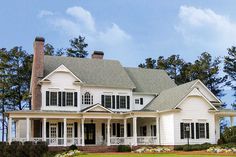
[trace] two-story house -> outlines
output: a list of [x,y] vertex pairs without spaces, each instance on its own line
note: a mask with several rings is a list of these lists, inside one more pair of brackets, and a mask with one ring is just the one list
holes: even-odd
[[[200,144],[205,142],[216,143],[220,136],[219,118],[227,116],[231,118],[231,125],[236,112],[220,108],[221,102],[200,80],[197,80],[177,86],[173,80],[169,78],[166,72],[162,70],[123,67],[118,60],[104,60],[104,53],[96,50],[92,55],[91,59],[85,58],[76,58],[60,56],[48,56],[44,55],[44,38],[36,37],[34,44],[34,53],[31,82],[32,110],[16,111],[7,112],[8,120],[8,141],[47,141],[50,146],[67,146],[73,144],[80,146],[93,145],[135,145],[181,145],[187,143],[187,138],[189,138],[190,144]],[[12,132],[12,126],[16,127],[15,135]]]

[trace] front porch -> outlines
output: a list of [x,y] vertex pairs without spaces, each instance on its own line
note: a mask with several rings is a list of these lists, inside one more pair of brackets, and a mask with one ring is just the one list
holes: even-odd
[[[57,113],[51,114],[47,113],[38,113],[32,112],[24,115],[20,113],[13,114],[9,116],[8,139],[9,142],[16,141],[22,141],[20,142],[31,141],[35,142],[42,141],[46,141],[49,146],[69,146],[73,144],[77,146],[98,146],[127,145],[137,146],[138,145],[158,145],[159,143],[157,135],[158,135],[158,117],[157,113],[152,113],[142,114],[138,113],[132,114],[94,113]],[[15,134],[11,134],[13,125],[16,129]]]

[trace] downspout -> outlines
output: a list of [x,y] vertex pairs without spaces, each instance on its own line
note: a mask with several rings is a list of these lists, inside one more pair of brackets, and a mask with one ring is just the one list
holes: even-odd
[[158,128],[159,140],[159,145],[161,145],[161,139],[160,126],[160,117],[159,115],[158,122]]

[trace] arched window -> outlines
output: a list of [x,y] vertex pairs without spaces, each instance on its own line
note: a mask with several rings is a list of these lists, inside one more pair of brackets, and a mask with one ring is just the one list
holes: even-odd
[[82,104],[88,105],[93,104],[93,96],[88,92],[87,92],[83,95],[82,96]]

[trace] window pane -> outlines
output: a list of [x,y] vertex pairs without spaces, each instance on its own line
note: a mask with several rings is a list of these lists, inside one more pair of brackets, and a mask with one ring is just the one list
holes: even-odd
[[205,138],[205,123],[199,123],[199,134],[200,138]]
[[126,96],[120,96],[120,108],[126,108]]
[[53,106],[57,106],[57,92],[50,92],[50,105]]
[[68,92],[66,93],[67,97],[66,98],[67,106],[73,106],[73,92]]
[[93,104],[93,96],[88,92],[87,91],[84,95],[83,97],[82,95],[82,103],[88,105]]
[[135,104],[139,104],[139,99],[135,99]]
[[184,123],[184,138],[190,138],[190,124],[188,123]]
[[107,96],[106,94],[105,99],[105,107],[110,108],[111,108],[111,96]]

